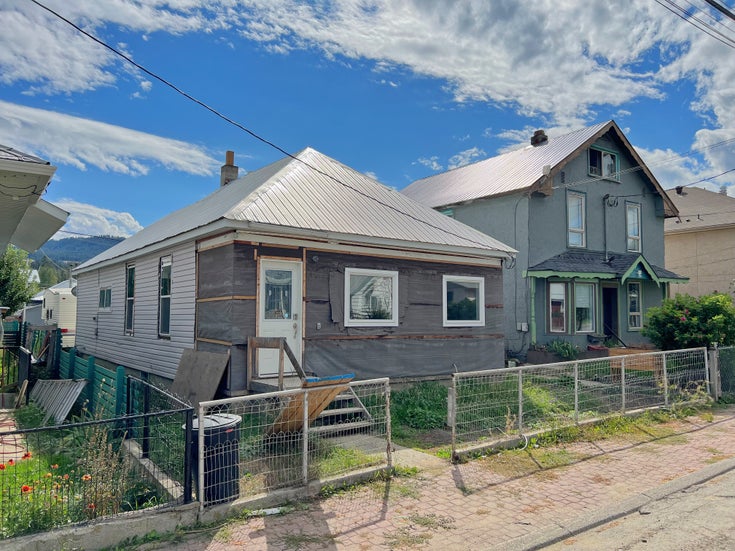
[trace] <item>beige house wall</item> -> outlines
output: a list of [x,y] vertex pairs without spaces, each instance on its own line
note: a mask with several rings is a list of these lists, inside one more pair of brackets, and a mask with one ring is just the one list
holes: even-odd
[[690,278],[689,282],[684,284],[671,284],[669,294],[685,293],[695,296],[699,296],[716,292],[724,292],[735,296],[735,227],[720,229],[715,229],[692,232],[672,233],[665,234],[665,268]]

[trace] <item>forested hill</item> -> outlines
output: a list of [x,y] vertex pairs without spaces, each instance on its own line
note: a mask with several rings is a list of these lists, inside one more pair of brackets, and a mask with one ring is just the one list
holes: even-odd
[[99,237],[74,237],[57,240],[51,240],[46,243],[37,251],[28,256],[34,261],[35,266],[38,267],[44,258],[49,257],[54,263],[63,265],[68,262],[79,263],[86,261],[123,240],[121,237],[97,236]]

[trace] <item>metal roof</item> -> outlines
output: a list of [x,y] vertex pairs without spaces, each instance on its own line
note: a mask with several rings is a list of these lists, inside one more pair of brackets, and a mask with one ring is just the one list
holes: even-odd
[[728,227],[735,226],[735,198],[720,192],[715,192],[700,188],[692,187],[683,187],[680,194],[675,190],[668,190],[667,194],[679,211],[679,216],[665,221],[665,233],[676,233]]
[[493,257],[509,257],[516,251],[485,234],[437,212],[311,148],[306,148],[292,158],[288,157],[230,182],[203,199],[165,217],[79,266],[76,270],[83,270],[103,261],[110,260],[198,228],[204,235],[207,225],[224,220],[230,228],[256,230],[264,226],[292,229],[296,232],[304,230],[324,232],[336,237],[357,236],[364,238],[394,241],[397,248],[411,242],[431,251],[439,247],[445,252],[461,252],[470,249],[476,254]]
[[19,151],[7,146],[0,144],[0,159],[3,160],[27,162],[45,165],[49,165],[49,162],[29,154]]
[[608,131],[613,131],[630,153],[658,193],[664,198],[667,215],[672,216],[677,212],[657,181],[614,121],[608,121],[560,136],[550,137],[545,143],[535,146],[531,145],[481,161],[413,182],[401,192],[425,205],[435,208],[457,204],[482,198],[496,196],[528,189],[543,180],[545,167],[550,167],[552,175],[559,170],[580,151],[588,147]]

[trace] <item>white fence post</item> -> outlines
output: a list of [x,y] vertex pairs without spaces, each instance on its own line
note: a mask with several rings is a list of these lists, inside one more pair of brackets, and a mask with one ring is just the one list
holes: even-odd
[[579,362],[574,362],[574,420],[575,424],[578,424],[579,418]]
[[626,389],[625,356],[621,356],[621,405],[622,413],[624,414],[626,410]]
[[518,368],[518,426],[519,434],[523,434],[523,374],[522,369]]
[[456,435],[457,431],[456,422],[456,398],[457,378],[455,374],[452,374],[452,384],[449,388],[447,397],[448,415],[448,424],[451,429],[451,436],[452,458],[456,457]]
[[198,466],[198,481],[197,479],[199,505],[200,511],[204,511],[205,499],[205,474],[204,469],[205,445],[204,447],[205,437],[204,408],[200,403],[197,414],[198,426],[197,434],[198,438],[197,447],[198,452],[197,456]]
[[710,384],[710,392],[712,397],[717,401],[722,395],[722,389],[719,364],[719,353],[718,342],[712,343],[713,348],[707,352],[708,360]]
[[667,357],[667,352],[664,351],[662,354],[662,363],[663,361],[662,373],[664,389],[664,406],[667,407],[669,406],[669,384],[668,380]]
[[309,431],[308,427],[309,423],[309,390],[304,388],[303,401],[303,431],[302,452],[303,456],[302,461],[302,473],[304,486],[308,484],[308,464],[309,436]]
[[390,380],[385,380],[385,393],[386,409],[385,413],[386,417],[386,438],[387,442],[386,451],[386,457],[388,469],[392,469],[393,465],[392,446],[392,434],[391,411],[390,405],[391,395]]

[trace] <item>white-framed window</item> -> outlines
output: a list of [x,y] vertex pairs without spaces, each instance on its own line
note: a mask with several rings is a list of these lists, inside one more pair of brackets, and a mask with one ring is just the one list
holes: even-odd
[[171,299],[171,287],[172,257],[170,256],[160,257],[159,274],[159,294],[158,329],[158,333],[160,337],[168,337],[170,333]]
[[596,300],[596,285],[593,283],[574,283],[574,290],[575,320],[575,332],[580,333],[594,333],[596,326],[595,320],[596,312],[595,308]]
[[633,252],[641,252],[641,205],[634,203],[626,203],[626,222],[627,244],[627,250]]
[[345,268],[345,326],[398,326],[398,271],[391,271],[350,268]]
[[567,332],[567,284],[563,282],[550,282],[548,285],[548,314],[549,332],[554,333],[563,333]]
[[590,148],[588,151],[589,166],[588,171],[589,175],[608,179],[619,180],[619,168],[617,154],[599,149]]
[[135,284],[135,264],[127,264],[125,270],[125,305],[124,328],[125,334],[133,335],[134,319]]
[[627,286],[628,319],[628,330],[640,330],[642,327],[642,293],[641,284],[637,282],[630,282]]
[[111,287],[103,287],[105,288],[100,288],[99,293],[98,311],[108,312],[111,311]]
[[573,192],[567,192],[567,211],[568,233],[568,246],[573,247],[586,247],[586,198],[584,194]]
[[444,327],[458,326],[485,326],[484,289],[484,278],[479,277],[444,275],[442,280],[443,292],[443,323]]

